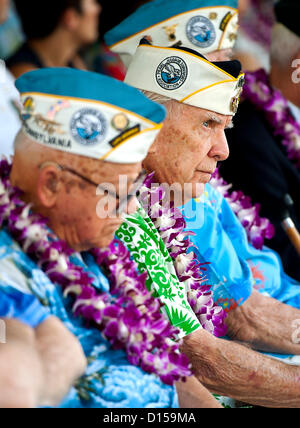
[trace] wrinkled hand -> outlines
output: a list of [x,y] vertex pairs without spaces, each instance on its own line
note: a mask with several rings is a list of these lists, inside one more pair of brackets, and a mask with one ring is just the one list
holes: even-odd
[[15,320],[6,320],[6,326],[7,344],[0,344],[0,408],[32,408],[37,407],[39,398],[44,380],[43,369],[39,354],[35,346],[35,335],[32,329]]
[[6,320],[7,344],[0,344],[0,408],[33,408],[41,406],[57,406],[68,392],[78,377],[82,375],[86,366],[86,360],[79,342],[64,326],[56,317],[50,317],[34,330],[27,326],[15,320]]
[[84,373],[86,366],[86,360],[81,345],[75,336],[69,332],[63,324],[56,317],[51,317],[36,329],[37,350],[38,350],[43,364],[44,380],[44,385],[40,399],[40,405],[49,406],[57,406],[67,394],[74,383]]

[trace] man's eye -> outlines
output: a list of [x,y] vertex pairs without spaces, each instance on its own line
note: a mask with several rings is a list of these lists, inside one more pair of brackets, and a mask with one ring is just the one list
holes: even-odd
[[210,126],[210,122],[212,121],[206,121],[202,123],[204,127],[209,128]]

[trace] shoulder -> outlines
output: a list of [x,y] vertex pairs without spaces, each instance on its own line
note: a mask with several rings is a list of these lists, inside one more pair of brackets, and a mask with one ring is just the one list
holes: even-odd
[[25,254],[19,246],[3,228],[0,232],[0,287],[8,287],[22,293],[37,296],[40,300],[44,299],[46,295],[53,293],[55,286],[34,261]]
[[43,307],[39,301],[35,296],[21,292],[14,288],[9,286],[3,286],[3,283],[0,287],[0,318],[16,319],[34,328],[38,325],[42,323],[49,315],[49,311],[44,307]]

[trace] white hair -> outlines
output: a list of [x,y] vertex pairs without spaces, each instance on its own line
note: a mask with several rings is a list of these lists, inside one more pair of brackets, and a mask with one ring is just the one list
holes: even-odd
[[283,68],[291,65],[294,58],[296,58],[296,54],[300,51],[300,38],[294,33],[280,23],[276,23],[273,28],[272,33],[272,41],[270,51],[270,57],[272,62],[277,64]]
[[142,93],[149,99],[154,102],[165,105],[170,102],[175,100],[170,98],[163,95],[159,94],[149,91],[145,90],[141,90]]
[[[166,96],[149,91],[145,90],[141,90],[141,91],[146,97],[152,101],[165,106],[167,108],[168,114],[168,115],[172,114],[173,110],[174,110],[175,106],[182,106],[183,104],[173,99]],[[176,109],[176,113],[177,115],[177,111]]]

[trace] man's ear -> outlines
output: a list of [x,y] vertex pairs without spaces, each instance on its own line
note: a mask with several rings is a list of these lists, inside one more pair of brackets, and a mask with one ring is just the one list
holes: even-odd
[[61,187],[60,178],[60,172],[54,165],[50,165],[40,170],[37,179],[37,195],[42,205],[47,208],[52,208],[56,203],[59,193]]

